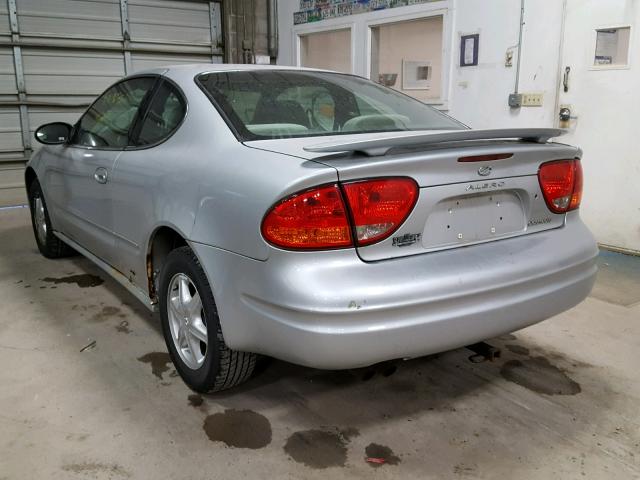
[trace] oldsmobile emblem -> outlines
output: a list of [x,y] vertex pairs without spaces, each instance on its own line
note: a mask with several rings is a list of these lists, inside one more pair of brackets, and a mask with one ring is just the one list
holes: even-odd
[[479,176],[487,176],[492,172],[492,168],[489,166],[483,166],[479,168],[477,172]]

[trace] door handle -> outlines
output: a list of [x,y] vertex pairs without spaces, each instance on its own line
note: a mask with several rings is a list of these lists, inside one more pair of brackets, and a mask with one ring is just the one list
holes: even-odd
[[94,174],[94,178],[98,183],[102,184],[106,184],[108,180],[108,173],[106,169],[101,167],[97,168]]
[[563,86],[564,92],[568,92],[569,90],[569,75],[572,67],[566,66],[565,71],[563,77]]

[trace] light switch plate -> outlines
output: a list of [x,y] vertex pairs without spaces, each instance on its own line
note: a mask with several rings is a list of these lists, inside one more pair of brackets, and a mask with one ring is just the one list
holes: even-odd
[[522,107],[540,107],[543,105],[543,101],[544,93],[522,93]]

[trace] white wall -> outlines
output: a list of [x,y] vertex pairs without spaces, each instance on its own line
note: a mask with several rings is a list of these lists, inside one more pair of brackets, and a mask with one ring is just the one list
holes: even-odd
[[[443,98],[438,106],[473,128],[489,128],[509,126],[554,127],[556,117],[555,108],[562,11],[562,0],[526,0],[526,6],[520,81],[520,92],[544,92],[544,107],[530,107],[512,111],[507,104],[508,96],[514,89],[517,55],[514,47],[513,67],[505,67],[505,55],[508,48],[517,46],[520,17],[520,2],[516,0],[493,0],[488,4],[486,0],[447,0],[368,13],[297,26],[293,26],[293,13],[299,9],[298,0],[278,0],[280,37],[278,63],[285,65],[296,65],[296,32],[321,29],[339,25],[348,25],[354,28],[353,42],[356,47],[352,73],[369,77],[367,58],[368,26],[379,19],[408,17],[412,15],[444,9],[447,13],[444,25],[443,65],[451,65],[450,70],[444,74]],[[479,66],[459,67],[460,35],[480,33]]]
[[[508,105],[508,94],[513,92],[516,74],[518,33],[520,18],[520,2],[516,0],[455,0],[453,8],[453,51],[459,52],[459,35],[480,33],[479,66],[459,67],[458,57],[452,63],[450,98],[450,114],[474,128],[489,128],[510,126],[553,127],[556,116],[554,107],[557,93],[557,73],[561,30],[562,0],[526,0],[519,92],[544,92],[544,107],[529,107],[513,110]],[[505,67],[505,55],[509,47],[514,47],[513,67]]]
[[[297,49],[298,36],[325,30],[349,28],[351,32],[352,73],[369,78],[370,72],[370,27],[382,24],[387,24],[436,16],[442,16],[445,32],[451,32],[450,21],[451,17],[449,7],[451,0],[437,0],[424,4],[381,10],[300,25],[293,26],[293,13],[299,9],[299,0],[278,0],[279,49],[278,64],[287,65],[299,65],[299,53]],[[446,110],[447,106],[450,70],[446,68],[442,72],[441,98],[436,100],[428,99],[428,103],[433,103]],[[450,56],[450,37],[448,33],[443,36],[442,53],[443,65],[448,65]]]
[[[584,148],[585,186],[581,215],[602,244],[640,252],[640,162],[635,143],[640,131],[637,115],[640,103],[640,0],[567,0],[566,17],[563,12],[564,0],[526,0],[519,92],[544,93],[543,107],[528,107],[512,110],[507,103],[509,93],[513,92],[516,73],[520,0],[446,0],[327,20],[307,25],[293,26],[293,13],[299,6],[298,0],[279,0],[280,53],[279,64],[296,65],[295,32],[347,25],[353,28],[352,42],[354,46],[353,73],[368,77],[368,27],[381,19],[419,16],[437,9],[444,12],[443,73],[443,97],[437,106],[474,128],[519,127],[557,127],[558,104],[570,103],[575,117],[571,123],[570,134],[562,140]],[[595,28],[631,25],[630,52],[631,63],[628,68],[599,71],[592,67],[595,44]],[[459,67],[460,35],[480,33],[479,66]],[[560,92],[561,72],[565,65],[572,65],[570,93]],[[513,67],[505,67],[505,53],[513,47]],[[563,18],[566,18],[566,31],[563,39]]]
[[[569,91],[561,94],[561,102],[570,106],[574,118],[571,123],[571,133],[562,139],[584,149],[583,163],[585,174],[584,197],[580,214],[602,244],[640,252],[640,156],[637,143],[640,132],[638,113],[640,107],[640,2],[633,0],[568,0],[563,64],[571,67]],[[595,29],[631,25],[629,65],[625,67],[594,67]]]
[[295,40],[294,36],[293,13],[299,10],[299,0],[277,0],[278,18],[278,34],[279,38],[277,63],[280,65],[295,65],[295,52],[294,50]]

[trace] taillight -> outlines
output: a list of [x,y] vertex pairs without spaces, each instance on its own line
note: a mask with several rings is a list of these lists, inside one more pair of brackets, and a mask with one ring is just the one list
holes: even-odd
[[405,220],[415,205],[418,195],[418,185],[410,178],[383,178],[346,183],[342,185],[350,210],[350,218],[347,212],[342,192],[337,184],[321,186],[295,194],[277,203],[267,214],[263,220],[261,230],[265,239],[276,246],[288,249],[322,249],[352,247],[354,243],[351,231],[355,232],[355,243],[359,246],[368,245],[382,240],[392,234]]
[[555,213],[564,213],[578,208],[581,202],[583,183],[583,177],[581,163],[577,158],[573,160],[561,160],[548,162],[541,165],[538,174],[540,185],[547,205],[550,210]]
[[337,185],[328,185],[301,192],[283,200],[274,206],[265,217],[262,224],[262,234],[266,240],[280,247],[291,249],[314,249],[335,248],[352,246],[351,228],[347,217],[346,210],[341,193]]
[[414,180],[407,178],[390,178],[386,179],[375,179],[343,184],[354,223],[357,243],[362,246],[374,243],[388,237],[402,224],[414,207],[418,194],[418,186]]

